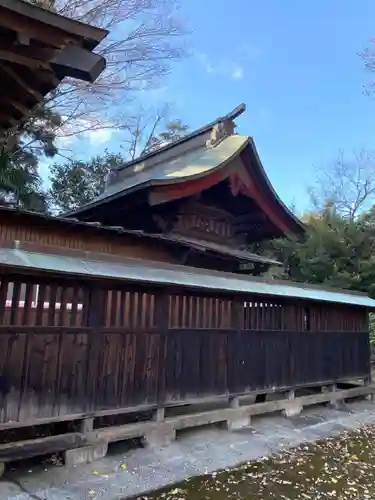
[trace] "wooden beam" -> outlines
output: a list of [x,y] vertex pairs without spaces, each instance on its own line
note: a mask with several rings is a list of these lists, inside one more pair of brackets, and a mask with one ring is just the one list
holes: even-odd
[[67,450],[65,449],[75,448],[86,444],[87,440],[83,434],[79,433],[71,433],[61,435],[51,436],[23,441],[19,441],[2,444],[0,446],[0,460],[5,462],[24,459],[38,455],[55,453]]
[[51,62],[51,65],[56,74],[62,77],[66,76],[78,79],[92,83],[97,79],[104,70],[106,66],[106,61],[102,56],[93,53],[81,47],[70,45],[58,52]]
[[[21,0],[0,0],[0,7],[1,11],[0,18],[2,22],[7,14],[7,19],[12,18],[14,23],[17,19],[23,25],[23,29],[15,31],[25,31],[25,25],[27,22],[26,31],[32,26],[35,33],[41,27],[43,31],[47,29],[52,34],[52,38],[56,38],[62,34],[76,40],[80,39],[91,45],[91,49],[95,48],[108,34],[107,30],[89,25],[66,17]],[[9,28],[13,28],[10,24],[3,22]],[[30,32],[29,37],[34,38]],[[43,37],[43,32],[39,34]]]
[[46,62],[36,59],[18,54],[9,50],[0,49],[0,61],[4,61],[6,62],[18,64],[33,69],[42,69],[51,70],[50,65]]
[[38,102],[42,102],[44,100],[44,96],[39,92],[28,84],[24,79],[19,76],[17,72],[12,69],[8,66],[4,64],[0,66],[0,70],[5,72],[16,84],[29,94],[33,96]]
[[17,40],[19,44],[25,46],[29,46],[30,44],[30,37],[25,33],[17,33]]
[[8,104],[18,111],[23,115],[27,115],[31,110],[20,102],[16,100],[12,99],[8,99],[6,100],[7,104]]
[[40,41],[50,46],[57,48],[62,48],[71,43],[76,43],[79,41],[75,37],[57,28],[53,28],[47,24],[36,21],[33,22],[26,18],[16,13],[12,12],[7,8],[3,9],[0,2],[0,21],[2,25],[17,32],[21,37],[26,36],[32,39]]
[[267,217],[264,213],[259,210],[258,211],[236,217],[233,223],[234,226],[244,226],[249,223],[259,222],[263,222],[267,221]]
[[12,126],[18,125],[16,124],[18,123],[17,121],[11,113],[8,114],[3,112],[0,112],[0,123],[8,123]]

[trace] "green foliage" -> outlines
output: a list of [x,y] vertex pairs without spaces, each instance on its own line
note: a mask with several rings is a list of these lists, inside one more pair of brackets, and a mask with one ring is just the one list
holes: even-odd
[[332,207],[326,207],[321,213],[307,215],[306,220],[307,233],[303,239],[293,241],[282,239],[273,241],[265,247],[268,254],[272,255],[285,264],[284,268],[280,271],[272,270],[275,276],[296,281],[314,284],[323,284],[328,286],[367,292],[370,296],[375,297],[375,211],[371,210],[355,220],[346,219],[336,213]]
[[[113,173],[127,161],[133,159],[132,155],[111,154],[107,150],[104,155],[95,157],[87,162],[79,161],[75,161],[65,164],[55,164],[50,168],[50,174],[51,187],[49,191],[49,200],[54,210],[60,212],[68,212],[86,204],[102,193],[106,183],[111,173]],[[166,124],[165,130],[158,133],[153,130],[155,134],[150,133],[150,138],[143,141],[141,152],[144,154],[156,150],[163,145],[178,139],[186,133],[188,127],[178,120]],[[128,151],[135,151],[139,143],[143,139],[140,135],[138,127],[133,133],[132,142]]]
[[370,313],[369,318],[369,325],[370,341],[371,349],[374,353],[375,349],[375,315],[374,313]]
[[[267,272],[272,277],[314,284],[323,284],[327,286],[364,292],[375,299],[375,207],[363,213],[355,219],[347,219],[337,213],[332,206],[326,206],[321,212],[305,215],[306,233],[305,237],[300,240],[294,240],[280,239],[261,246],[262,253],[274,257],[285,264],[283,269],[274,268]],[[375,351],[375,314],[370,314],[369,329],[371,348]]]
[[45,107],[38,107],[33,115],[26,123],[21,131],[12,132],[7,138],[0,152],[0,203],[12,206],[38,211],[47,211],[47,200],[42,188],[42,181],[39,174],[38,164],[42,156],[51,158],[57,154],[57,149],[55,145],[55,135],[54,131],[60,123],[60,116]]
[[51,178],[51,187],[49,192],[49,196],[52,206],[59,211],[70,211],[89,202],[104,191],[105,184],[112,169],[115,169],[124,163],[122,156],[117,154],[111,154],[106,151],[104,155],[95,157],[88,162],[78,161],[74,161],[68,164],[55,164],[50,167]]
[[151,137],[148,145],[145,152],[149,152],[155,150],[164,145],[175,141],[179,139],[185,135],[188,130],[188,126],[184,124],[181,120],[174,120],[167,123],[165,130]]

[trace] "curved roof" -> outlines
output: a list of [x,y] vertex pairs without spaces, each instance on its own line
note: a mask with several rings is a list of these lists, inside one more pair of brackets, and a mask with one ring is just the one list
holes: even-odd
[[140,188],[152,185],[166,185],[174,183],[181,183],[199,178],[225,166],[246,147],[249,141],[248,137],[234,135],[227,138],[214,148],[209,149],[205,148],[190,151],[183,155],[174,157],[164,162],[157,163],[149,167],[146,166],[144,161],[139,161],[129,165],[126,169],[122,178],[117,182],[109,185],[102,195],[95,199],[93,203],[108,199],[120,194],[126,193],[136,187]]
[[[291,235],[304,232],[304,226],[285,205],[280,199],[273,188],[263,168],[252,137],[235,135],[233,119],[246,109],[241,105],[229,114],[179,140],[124,165],[112,172],[111,179],[104,192],[90,203],[66,215],[83,216],[94,212],[95,208],[139,190],[149,189],[152,194],[163,186],[163,191],[184,185],[192,187],[189,192],[202,190],[202,182],[193,187],[193,182],[204,178],[204,190],[227,178],[232,174],[241,172],[246,177],[245,184],[252,187],[246,194],[253,199],[259,207],[274,223],[282,233]],[[152,204],[160,202],[149,195],[149,202]],[[174,198],[179,197],[178,192]]]

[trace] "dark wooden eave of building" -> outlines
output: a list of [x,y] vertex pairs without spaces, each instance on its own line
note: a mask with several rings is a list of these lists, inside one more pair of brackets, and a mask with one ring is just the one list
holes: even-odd
[[34,108],[44,100],[45,96],[59,85],[65,76],[89,82],[94,82],[105,68],[105,59],[92,52],[107,35],[107,31],[70,19],[21,0],[0,0],[0,138],[7,131],[19,125],[26,120]]
[[[0,206],[0,226],[5,222],[14,226],[42,228],[52,233],[60,229],[82,235],[86,238],[95,238],[99,233],[112,241],[118,241],[125,246],[127,241],[137,240],[151,247],[155,245],[167,248],[174,260],[186,265],[193,263],[197,264],[197,254],[208,258],[205,263],[209,262],[210,267],[214,269],[213,258],[218,264],[218,268],[228,270],[232,272],[244,272],[254,274],[259,274],[271,266],[281,266],[282,264],[274,259],[252,253],[246,250],[236,249],[224,244],[218,244],[187,237],[178,237],[174,235],[150,234],[140,230],[130,230],[120,226],[105,226],[98,222],[84,222],[72,217],[68,218],[33,212],[5,206]],[[205,266],[196,265],[197,268]],[[66,249],[61,249],[63,253]],[[243,271],[244,267],[248,271]]]
[[155,227],[151,221],[157,217],[179,212],[183,204],[189,199],[198,199],[204,204],[221,208],[232,215],[234,231],[244,235],[247,243],[283,236],[294,237],[305,232],[304,226],[281,201],[272,186],[264,170],[252,138],[235,134],[235,118],[245,111],[245,105],[240,105],[235,110],[179,140],[124,165],[112,173],[111,179],[104,193],[92,202],[71,213],[65,214],[84,220],[99,220],[105,224],[109,222],[154,233]]

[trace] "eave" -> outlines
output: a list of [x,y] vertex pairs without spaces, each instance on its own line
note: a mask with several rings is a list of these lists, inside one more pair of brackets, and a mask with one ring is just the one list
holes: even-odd
[[78,251],[66,252],[65,255],[32,251],[21,248],[10,248],[2,247],[0,251],[0,265],[5,273],[24,273],[31,272],[46,273],[74,278],[115,280],[141,284],[159,286],[167,286],[178,289],[184,287],[196,290],[203,293],[213,289],[217,293],[241,293],[245,301],[256,297],[271,298],[281,300],[288,298],[297,300],[338,304],[375,310],[375,301],[365,294],[344,290],[313,286],[294,282],[270,280],[240,275],[240,274],[200,269],[185,266],[128,258],[118,260],[106,258],[102,255],[96,255]]
[[10,130],[20,125],[26,120],[35,107],[42,103],[46,95],[57,87],[65,76],[91,82],[95,81],[105,68],[105,58],[91,52],[107,35],[108,31],[69,19],[21,0],[0,0],[0,118],[0,138]]
[[277,195],[268,178],[261,163],[252,138],[246,136],[232,135],[225,138],[215,147],[189,151],[180,157],[172,157],[169,161],[157,163],[152,167],[146,168],[141,161],[131,167],[123,179],[112,185],[98,198],[91,203],[65,216],[73,216],[87,220],[95,217],[96,209],[137,192],[147,192],[149,206],[157,206],[198,194],[226,180],[232,185],[235,196],[242,194],[255,202],[261,212],[265,214],[277,230],[277,234],[283,234],[291,238],[304,233],[304,226],[284,204]]

